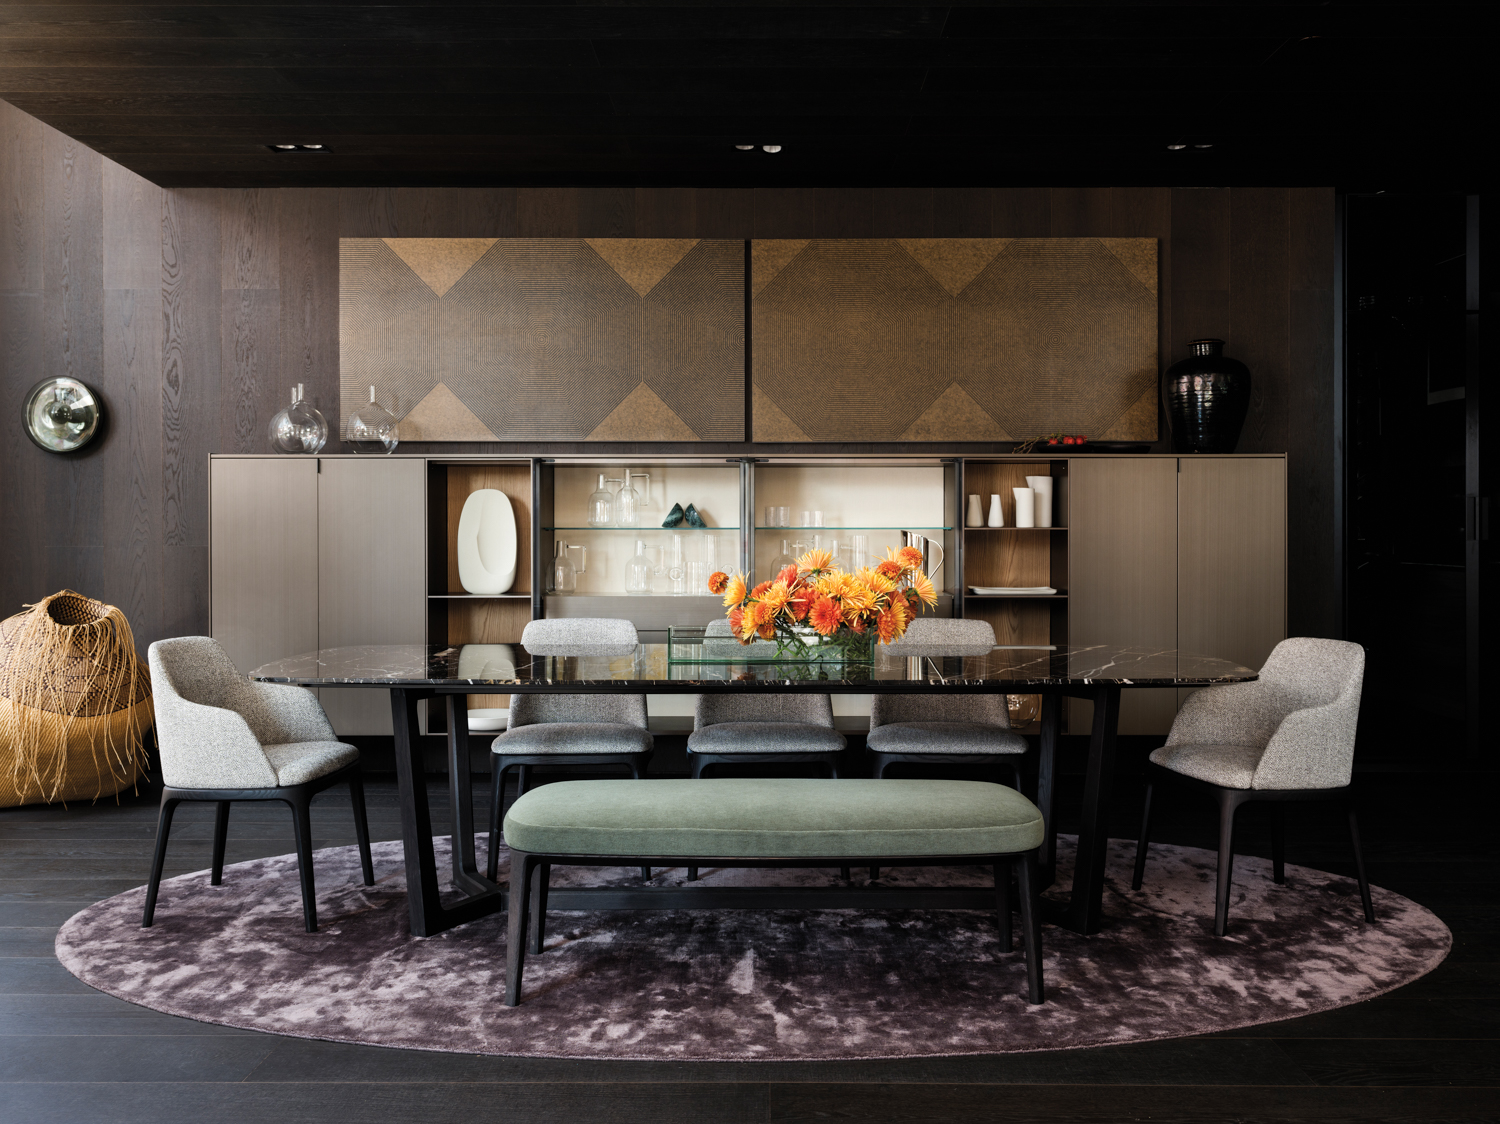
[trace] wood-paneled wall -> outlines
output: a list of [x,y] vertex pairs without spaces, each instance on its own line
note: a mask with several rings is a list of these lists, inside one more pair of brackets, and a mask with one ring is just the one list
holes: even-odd
[[[1160,354],[1164,365],[1183,356],[1192,337],[1218,335],[1254,371],[1255,395],[1240,450],[1289,452],[1292,631],[1331,636],[1335,627],[1333,205],[1332,189],[1224,188],[474,188],[211,189],[163,190],[0,101],[0,427],[0,614],[68,586],[125,607],[140,640],[207,631],[207,456],[212,452],[263,452],[267,424],[297,382],[333,421],[338,395],[337,238],[473,236],[710,237],[1154,236],[1161,242]],[[36,380],[66,372],[101,388],[109,414],[109,430],[82,455],[60,458],[31,446],[18,427],[21,398]],[[442,446],[445,451],[531,451],[498,446]]]

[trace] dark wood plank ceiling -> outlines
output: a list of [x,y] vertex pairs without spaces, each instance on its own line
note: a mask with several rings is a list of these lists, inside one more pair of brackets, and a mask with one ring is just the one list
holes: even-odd
[[[585,185],[1332,183],[1350,187],[1477,186],[1484,145],[1482,6],[1427,3],[1010,3],[994,5],[737,4],[277,3],[105,3],[0,4],[0,97],[163,186],[564,184]],[[323,153],[273,153],[275,143],[322,143]]]

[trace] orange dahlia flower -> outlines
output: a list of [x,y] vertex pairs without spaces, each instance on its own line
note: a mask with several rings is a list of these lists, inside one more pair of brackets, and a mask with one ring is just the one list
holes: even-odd
[[820,635],[828,636],[833,634],[839,626],[841,619],[837,604],[829,597],[820,597],[813,605],[809,615],[809,619],[812,626]]
[[771,585],[761,596],[762,603],[770,609],[773,614],[780,611],[788,602],[791,596],[790,591],[784,582],[778,581]]
[[937,596],[934,584],[930,578],[918,570],[911,578],[911,589],[923,603],[931,607],[937,605]]
[[711,593],[716,594],[723,594],[728,583],[729,579],[727,573],[720,571],[716,571],[709,576],[708,583],[708,588]]
[[886,559],[878,564],[875,568],[876,573],[892,581],[901,577],[903,568],[900,562],[893,559]]
[[897,553],[895,559],[905,568],[920,571],[925,561],[921,550],[911,546],[902,547]]
[[825,550],[809,550],[800,557],[797,564],[801,570],[817,573],[829,568],[831,564],[831,554]]
[[792,587],[798,578],[799,572],[797,565],[794,563],[786,566],[777,576],[776,580],[785,583],[789,588]]
[[750,592],[750,598],[760,600],[771,586],[772,582],[768,580],[756,585]]
[[896,619],[890,608],[886,610],[880,613],[876,620],[877,635],[880,643],[885,644],[891,643],[898,636]]
[[729,578],[724,592],[723,605],[727,607],[737,606],[744,602],[747,591],[746,582],[742,574]]

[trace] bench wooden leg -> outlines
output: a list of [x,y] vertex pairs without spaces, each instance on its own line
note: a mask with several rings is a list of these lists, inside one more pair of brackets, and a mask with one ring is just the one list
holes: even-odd
[[538,860],[529,854],[514,853],[511,864],[508,907],[506,987],[505,1006],[519,1005],[527,932],[527,916],[529,911],[531,882]]
[[1042,957],[1039,910],[1036,897],[1039,881],[1036,850],[1017,857],[1014,863],[1020,892],[1020,908],[1025,944],[1029,1002],[1034,1005],[1042,1004],[1045,1000],[1042,972]]
[[1002,953],[1011,953],[1013,949],[1012,920],[1011,914],[1010,891],[1011,872],[1009,864],[1000,863],[993,866],[996,895],[996,903],[1001,949]]
[[531,952],[539,956],[543,950],[545,919],[550,880],[550,864],[542,862],[537,865],[535,877],[536,884],[531,896],[532,915],[530,919],[531,935]]

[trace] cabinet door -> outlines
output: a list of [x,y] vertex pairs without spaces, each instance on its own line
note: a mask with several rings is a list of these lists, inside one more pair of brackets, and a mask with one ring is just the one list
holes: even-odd
[[[426,470],[424,460],[373,458],[323,461],[319,480],[318,627],[320,648],[368,644],[425,643]],[[388,692],[362,688],[324,688],[320,696],[335,731],[341,735],[391,735],[392,729]]]
[[1276,643],[1286,636],[1286,492],[1284,459],[1182,459],[1180,480],[1179,597],[1179,646],[1181,650],[1229,659],[1259,669]]
[[309,458],[261,459],[213,459],[210,468],[210,502],[211,632],[243,674],[266,662],[318,649],[318,477],[316,460]]
[[[1116,645],[1164,649],[1177,648],[1178,616],[1177,570],[1178,504],[1177,465],[1175,459],[1137,458],[1075,458],[1069,462],[1068,537],[1069,582],[1068,637],[1069,645]],[[1165,734],[1176,714],[1176,690],[1168,688],[1123,690],[1119,731],[1123,734]],[[1092,704],[1071,703],[1069,726],[1074,733],[1088,733]]]

